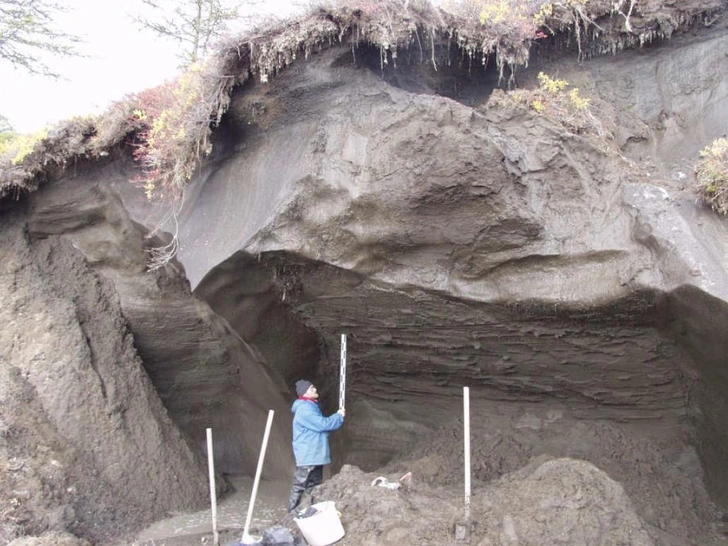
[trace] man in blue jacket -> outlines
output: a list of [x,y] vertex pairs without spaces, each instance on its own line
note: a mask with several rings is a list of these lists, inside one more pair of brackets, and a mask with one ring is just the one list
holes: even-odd
[[293,449],[296,462],[296,469],[288,505],[288,511],[293,512],[299,505],[304,492],[311,496],[313,505],[313,488],[323,482],[323,465],[331,463],[328,437],[330,432],[338,429],[343,425],[345,410],[341,409],[328,417],[324,417],[319,407],[318,401],[319,395],[317,389],[309,380],[298,380],[296,386],[297,400],[292,404],[293,422]]

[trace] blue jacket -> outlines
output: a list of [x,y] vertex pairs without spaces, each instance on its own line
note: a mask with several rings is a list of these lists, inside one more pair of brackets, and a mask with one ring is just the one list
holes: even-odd
[[329,464],[331,462],[328,438],[330,432],[338,429],[343,425],[344,419],[338,412],[328,417],[324,417],[317,402],[307,400],[297,399],[293,404],[291,410],[294,415],[293,422],[293,449],[296,462],[296,466],[313,466]]

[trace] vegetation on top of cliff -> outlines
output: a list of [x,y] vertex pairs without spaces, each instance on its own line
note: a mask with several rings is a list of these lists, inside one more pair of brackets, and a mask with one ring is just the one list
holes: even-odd
[[728,215],[728,139],[723,137],[713,141],[700,152],[700,159],[695,170],[698,186],[698,194],[702,200],[717,212],[724,215]]
[[538,89],[528,90],[519,89],[509,92],[507,96],[519,103],[526,103],[529,109],[537,114],[548,117],[574,133],[590,133],[598,136],[611,138],[611,134],[606,130],[601,122],[592,112],[590,98],[583,96],[579,88],[575,87],[565,80],[552,77],[540,71],[537,77],[539,84]]
[[[210,133],[228,107],[232,89],[254,77],[265,83],[292,63],[333,45],[348,44],[355,56],[357,48],[365,44],[379,49],[381,65],[396,64],[398,51],[418,47],[422,60],[437,67],[436,46],[441,45],[484,65],[493,58],[504,80],[516,66],[527,65],[532,42],[552,37],[561,48],[576,45],[583,56],[609,52],[671,34],[681,27],[725,9],[722,0],[706,0],[694,8],[674,7],[674,3],[643,0],[447,0],[438,8],[426,0],[335,0],[313,8],[296,19],[254,29],[240,38],[221,43],[205,65],[194,65],[172,82],[125,98],[111,105],[105,114],[95,118],[74,118],[32,139],[32,144],[11,139],[0,152],[0,199],[34,189],[52,169],[63,168],[73,158],[97,158],[122,145],[129,149],[140,166],[138,181],[150,197],[181,201],[186,183],[193,177],[204,156],[210,152]],[[551,109],[571,104],[569,112],[578,113],[584,98],[572,91],[572,98],[540,89],[547,101],[540,104]],[[539,111],[538,98],[530,102],[532,109]]]

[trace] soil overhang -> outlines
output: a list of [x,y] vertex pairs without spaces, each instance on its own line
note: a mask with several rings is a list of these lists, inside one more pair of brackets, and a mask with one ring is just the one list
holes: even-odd
[[[551,51],[573,52],[561,69],[603,91],[601,98],[626,114],[612,112],[619,155],[599,139],[573,133],[515,103],[499,89],[503,67],[525,65],[522,41],[483,44],[483,35],[466,41],[411,14],[399,31],[368,24],[352,11],[342,20],[329,11],[312,15],[311,26],[291,26],[229,50],[222,64],[235,68],[229,107],[212,135],[213,153],[189,187],[180,219],[180,263],[150,277],[143,274],[145,228],[155,228],[154,212],[125,184],[134,168],[121,148],[85,149],[80,155],[109,154],[83,163],[80,176],[69,168],[79,150],[70,145],[51,157],[54,167],[3,175],[3,197],[41,185],[37,194],[26,198],[30,239],[63,238],[99,273],[112,280],[144,366],[167,410],[198,453],[201,430],[211,421],[223,437],[218,454],[226,472],[250,472],[254,463],[253,443],[269,401],[285,417],[289,384],[306,375],[321,385],[327,411],[336,405],[339,334],[349,334],[349,421],[335,440],[336,466],[349,462],[370,470],[422,455],[424,443],[454,438],[462,386],[471,386],[478,433],[494,447],[479,453],[479,479],[485,483],[541,455],[582,458],[642,486],[640,456],[649,451],[666,483],[688,485],[703,518],[708,511],[697,453],[714,499],[728,506],[728,436],[722,424],[727,416],[724,330],[728,322],[725,266],[726,225],[683,197],[662,161],[680,147],[679,126],[653,134],[659,120],[701,115],[688,99],[664,107],[667,94],[654,98],[646,84],[623,89],[618,58],[579,65],[578,58],[668,36],[697,21],[711,23],[722,2],[685,2],[628,19],[605,11],[582,39],[582,51],[566,36],[552,39],[520,74],[525,82],[547,65]],[[726,78],[717,72],[681,87],[679,96],[711,97],[711,112],[719,112]],[[638,513],[658,527],[673,516],[674,506],[650,514],[650,499],[639,499]],[[288,450],[288,422],[274,431],[275,452]],[[653,178],[648,177],[635,159],[652,148]],[[241,434],[231,416],[260,423]],[[629,60],[649,70],[653,51]],[[274,471],[284,472],[290,458],[279,456]],[[703,119],[704,135],[715,133],[715,125]],[[455,479],[431,472],[431,483]],[[644,491],[636,485],[626,491],[635,499]],[[659,81],[671,81],[669,65]],[[191,297],[184,270],[196,292]],[[719,48],[704,46],[701,55]]]

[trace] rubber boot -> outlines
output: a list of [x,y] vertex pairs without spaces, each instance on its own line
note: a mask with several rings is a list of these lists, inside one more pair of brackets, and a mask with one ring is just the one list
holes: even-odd
[[288,512],[293,514],[298,506],[299,506],[303,492],[292,491],[289,498],[288,507]]

